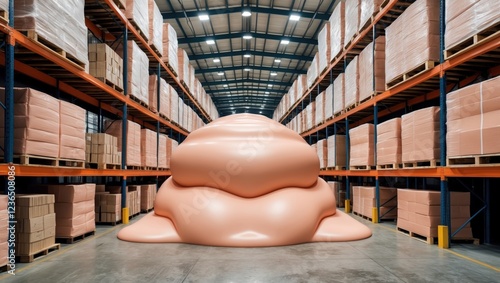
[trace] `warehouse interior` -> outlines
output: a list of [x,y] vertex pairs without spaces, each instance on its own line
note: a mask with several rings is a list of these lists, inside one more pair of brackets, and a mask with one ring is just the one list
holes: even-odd
[[[84,282],[96,281],[221,282],[343,282],[351,281],[400,282],[496,282],[500,271],[500,211],[493,200],[500,198],[500,146],[496,140],[500,133],[500,3],[496,0],[286,0],[282,1],[260,0],[76,0],[26,1],[0,0],[0,172],[3,178],[0,199],[0,276],[1,281]],[[136,243],[118,240],[119,231],[155,214],[159,190],[175,177],[175,151],[189,141],[190,133],[209,128],[212,122],[246,114],[264,116],[277,122],[312,148],[320,161],[317,175],[328,184],[335,198],[334,210],[348,215],[372,230],[372,236],[364,240],[343,242],[323,241],[266,247],[206,245],[184,239],[173,243]],[[257,135],[248,129],[244,138],[233,132],[245,144]],[[211,154],[206,152],[192,163],[193,171]],[[278,156],[267,153],[269,162]]]

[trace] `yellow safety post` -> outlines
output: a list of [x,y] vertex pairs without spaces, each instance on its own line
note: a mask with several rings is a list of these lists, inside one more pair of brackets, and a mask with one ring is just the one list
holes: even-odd
[[448,226],[444,225],[438,225],[438,246],[439,248],[448,249],[449,247],[449,230]]
[[129,208],[127,207],[123,208],[122,209],[122,223],[124,224],[128,224],[129,222]]
[[379,223],[378,218],[378,211],[376,207],[372,207],[372,223]]
[[350,213],[351,211],[351,209],[350,200],[345,200],[345,211],[346,213]]

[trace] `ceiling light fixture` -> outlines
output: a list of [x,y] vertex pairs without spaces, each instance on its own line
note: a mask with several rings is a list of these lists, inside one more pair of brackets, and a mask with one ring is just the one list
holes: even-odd
[[217,58],[212,60],[214,61],[212,62],[216,63],[220,62],[220,59]]
[[251,11],[249,10],[243,10],[242,13],[243,18],[244,17],[248,17],[251,16]]
[[250,34],[245,34],[244,36],[243,34],[243,39],[248,39],[246,40],[251,39],[252,39],[252,35]]
[[219,76],[223,76],[224,74],[224,72],[219,72],[217,73]]
[[198,16],[201,21],[205,21],[209,20],[209,15],[207,14],[199,14]]
[[224,84],[223,87],[228,87],[228,84]]
[[267,91],[266,90],[265,94],[268,95],[271,93]]
[[251,56],[251,54],[244,54],[243,56],[246,58],[250,58]]
[[246,68],[245,67],[244,71],[248,72],[252,70],[250,68]]
[[216,42],[212,39],[208,39],[207,41],[206,39],[206,43],[210,45],[216,44],[214,43]]
[[275,59],[274,62],[279,63],[281,62],[281,59]]
[[277,76],[277,72],[271,72],[270,75],[273,76]]
[[272,84],[268,84],[268,87],[273,87],[273,85]]
[[300,19],[300,15],[296,14],[291,14],[290,16],[290,20],[293,21],[299,21]]
[[282,39],[280,43],[284,45],[286,45],[290,43],[291,42],[287,39]]

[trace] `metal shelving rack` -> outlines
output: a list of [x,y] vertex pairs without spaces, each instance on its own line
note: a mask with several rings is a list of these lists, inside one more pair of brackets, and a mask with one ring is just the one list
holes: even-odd
[[[140,47],[148,56],[150,60],[150,69],[154,70],[158,76],[163,78],[179,92],[185,103],[191,106],[204,122],[210,122],[211,118],[176,76],[147,43],[134,26],[125,16],[113,0],[98,0],[86,2],[86,27],[95,34],[102,35],[103,41],[122,40],[124,48],[123,73],[124,89],[123,93],[119,92],[105,83],[86,73],[83,67],[61,56],[49,48],[30,39],[20,32],[13,28],[14,18],[14,0],[9,0],[9,24],[0,23],[0,36],[5,40],[5,56],[0,55],[0,65],[4,65],[6,74],[5,129],[5,135],[4,164],[0,164],[0,175],[7,176],[9,171],[8,166],[13,163],[14,103],[14,73],[18,72],[66,93],[81,101],[82,103],[98,110],[100,120],[103,111],[112,115],[121,117],[123,122],[122,137],[123,148],[121,169],[94,169],[30,166],[16,164],[16,177],[66,177],[81,176],[104,177],[120,177],[122,188],[122,204],[124,224],[128,217],[128,211],[126,207],[126,192],[127,178],[142,176],[155,177],[158,184],[158,177],[170,176],[170,170],[132,170],[126,169],[126,120],[134,121],[145,127],[157,132],[157,138],[162,128],[164,133],[176,134],[181,141],[189,132],[173,122],[163,118],[131,99],[127,94],[127,40],[135,40]],[[15,46],[25,51],[22,55],[18,55],[15,50]]]
[[[500,75],[499,55],[500,41],[500,32],[495,33],[487,39],[464,50],[446,60],[444,59],[445,1],[440,0],[440,61],[436,66],[425,72],[417,75],[361,103],[357,106],[341,114],[310,130],[304,132],[300,135],[311,143],[313,137],[319,141],[320,133],[324,133],[323,137],[329,137],[329,127],[333,127],[334,134],[338,134],[338,128],[344,126],[343,132],[346,136],[346,170],[321,170],[319,175],[346,178],[346,212],[350,212],[350,194],[349,185],[351,177],[370,177],[375,179],[377,212],[373,219],[377,224],[380,220],[379,177],[398,177],[439,178],[441,193],[441,220],[439,230],[445,232],[439,234],[439,247],[448,248],[451,234],[448,230],[450,226],[450,212],[448,182],[448,178],[500,178],[500,166],[450,167],[446,165],[446,94],[456,86],[462,87],[471,83],[479,77],[481,73],[477,71],[478,67],[485,69],[492,76]],[[349,170],[349,128],[373,121],[375,129],[379,118],[387,116],[397,111],[401,111],[418,104],[439,98],[440,112],[440,166],[433,168],[415,168],[372,170]],[[285,114],[279,121],[285,124],[301,111],[316,96],[330,84],[336,76],[344,71],[348,62],[376,38],[377,34],[383,33],[382,24],[389,25],[410,5],[415,1],[408,0],[386,0],[382,5],[378,13],[373,17],[373,21],[357,34],[350,44],[341,54],[332,61],[327,69],[312,86]],[[485,199],[485,206],[473,215],[466,223],[482,211],[486,211],[486,219],[490,218],[488,211],[488,199]],[[375,133],[374,152],[376,161],[376,131]],[[489,185],[484,195],[489,195]],[[379,109],[379,105],[384,105],[384,109]]]

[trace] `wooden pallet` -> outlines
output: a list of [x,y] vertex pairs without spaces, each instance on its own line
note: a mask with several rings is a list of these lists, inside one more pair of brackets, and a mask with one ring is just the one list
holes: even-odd
[[141,213],[148,213],[154,210],[154,208],[150,208],[145,210],[141,209]]
[[392,163],[394,164],[385,164],[377,165],[377,170],[381,170],[394,169],[398,169],[402,167],[402,164]]
[[83,160],[62,159],[61,159],[59,159],[57,160],[58,164],[57,166],[62,167],[81,168],[85,168],[85,161]]
[[141,214],[139,213],[141,212],[138,212],[134,214],[129,216],[129,219],[131,219],[136,217]]
[[402,167],[405,168],[434,168],[438,166],[439,166],[440,162],[439,160],[421,160],[423,161],[409,162],[403,162]]
[[126,169],[133,170],[145,170],[145,167],[143,166],[138,166],[128,165],[127,164]]
[[475,155],[455,157],[447,157],[447,166],[459,167],[463,166],[464,167],[487,166],[496,166],[500,165],[500,154],[493,155]]
[[9,15],[8,11],[0,11],[0,23],[3,23],[8,24],[9,22]]
[[359,166],[350,166],[350,170],[374,170],[375,168],[375,166],[365,165],[361,165]]
[[61,244],[57,243],[53,245],[52,245],[47,248],[36,253],[34,253],[30,255],[22,255],[16,256],[16,261],[22,263],[30,263],[39,258],[49,254],[50,253],[60,249],[60,245]]
[[119,220],[115,222],[96,222],[96,225],[108,225],[115,226],[122,223],[122,220]]
[[380,11],[387,6],[387,4],[391,1],[389,0],[385,0],[385,2],[384,0],[380,6],[379,11]]
[[162,118],[168,121],[170,121],[170,120],[167,116],[162,113],[159,113],[160,118]]
[[146,108],[148,108],[148,107],[147,103],[143,101],[134,95],[133,94],[129,94],[130,99],[136,102]]
[[102,81],[115,90],[121,93],[123,93],[124,90],[123,87],[117,86],[117,85],[106,78],[104,77],[95,77],[98,79],[101,81]]
[[157,47],[153,44],[148,45],[150,46],[150,47],[156,54],[157,55],[161,58],[162,56],[161,52],[159,51]]
[[58,162],[57,158],[32,155],[14,155],[13,160],[13,162],[18,164],[25,165],[32,165],[41,166],[39,165],[47,166],[51,166],[55,167],[58,166]]
[[178,74],[176,70],[174,70],[174,68],[170,65],[168,61],[165,61],[167,62],[163,62],[167,65],[167,68],[173,73],[175,77],[178,77]]
[[140,36],[147,42],[148,42],[149,38],[149,34],[145,34],[139,27],[139,26],[135,21],[133,18],[128,18],[129,21],[134,27]]
[[39,35],[36,30],[27,30],[23,31],[20,31],[24,34],[30,39],[40,45],[52,51],[56,54],[70,62],[75,66],[81,70],[85,70],[85,68],[86,64],[75,57],[69,54],[64,50],[43,37],[43,36]]
[[143,170],[145,170],[156,171],[157,169],[157,167],[147,166],[143,166]]
[[476,238],[461,238],[453,237],[452,239],[451,237],[451,242],[456,243],[465,243],[477,245],[480,245],[480,239]]
[[344,166],[333,166],[331,167],[327,167],[326,170],[345,170],[346,167]]
[[0,266],[0,273],[5,272],[10,270],[10,264],[5,264],[7,265]]
[[81,241],[88,237],[96,235],[95,234],[95,230],[94,230],[78,236],[70,237],[60,237],[56,238],[56,241],[60,243],[69,244],[73,244],[73,243]]
[[436,62],[432,61],[425,61],[414,68],[408,71],[403,74],[398,76],[386,84],[386,90],[390,89],[414,77],[424,73],[428,71],[433,68],[434,68]]
[[500,23],[495,24],[495,25],[488,27],[477,33],[469,37],[465,38],[465,39],[444,51],[445,60],[447,60],[474,48],[476,46],[495,39],[500,37]]
[[372,221],[372,217],[369,217],[361,214],[357,212],[353,212],[353,214],[358,216],[366,220],[369,220],[370,222]]
[[160,168],[159,166],[158,170],[161,171],[166,171],[169,169],[167,168]]
[[121,164],[117,164],[95,163],[86,163],[86,167],[88,168],[95,169],[121,169]]
[[432,245],[436,243],[437,243],[437,237],[431,237],[423,236],[413,232],[397,227],[397,230],[403,234],[428,244]]

